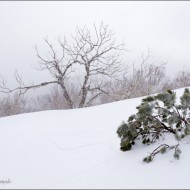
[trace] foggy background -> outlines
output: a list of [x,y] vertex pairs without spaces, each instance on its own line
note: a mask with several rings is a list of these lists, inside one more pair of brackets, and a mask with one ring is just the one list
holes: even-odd
[[46,53],[43,40],[47,35],[53,44],[60,37],[68,36],[75,31],[76,26],[82,27],[85,26],[91,28],[95,22],[98,26],[102,21],[115,31],[117,41],[120,42],[124,39],[128,52],[125,52],[123,60],[124,64],[131,64],[135,61],[138,63],[143,52],[146,53],[149,48],[153,57],[152,60],[156,63],[167,62],[167,72],[171,75],[175,74],[180,69],[185,68],[189,68],[190,58],[189,54],[190,52],[190,2],[179,2],[150,1],[142,2],[138,1],[134,2],[130,1],[123,2],[109,1],[104,2],[98,1],[87,2],[83,1],[75,2],[76,1],[54,2],[26,2],[0,2],[0,74],[7,80],[9,87],[15,87],[16,84],[13,75],[16,68],[23,76],[23,80],[27,83],[33,82],[35,83],[50,80],[48,72],[42,72],[34,70],[34,66],[37,64],[36,53],[34,47],[37,43],[40,52]]

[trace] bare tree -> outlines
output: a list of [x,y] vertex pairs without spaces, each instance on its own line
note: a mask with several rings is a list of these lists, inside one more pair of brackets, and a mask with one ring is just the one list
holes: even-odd
[[[8,93],[15,91],[19,91],[20,94],[24,94],[29,90],[38,88],[52,84],[56,84],[60,86],[62,90],[63,94],[63,98],[66,100],[68,108],[83,107],[91,105],[97,98],[103,94],[109,95],[105,87],[107,80],[117,79],[124,68],[122,66],[120,60],[120,53],[123,48],[123,43],[119,44],[116,43],[113,32],[109,29],[108,25],[101,23],[98,27],[94,24],[92,33],[87,27],[81,28],[77,28],[74,35],[72,35],[71,39],[71,43],[67,43],[66,37],[63,41],[60,39],[58,40],[58,44],[62,53],[61,55],[57,52],[55,47],[51,44],[46,37],[45,42],[49,50],[49,58],[44,58],[40,53],[37,47],[35,47],[38,59],[39,60],[38,65],[38,70],[47,70],[50,74],[53,80],[48,81],[35,85],[25,85],[23,81],[21,76],[15,71],[15,78],[18,84],[18,87],[14,89],[8,89],[2,77],[1,87],[1,92]],[[76,103],[72,94],[74,88],[76,95],[76,89],[78,89],[78,102]]]
[[[166,77],[165,72],[165,64],[158,64],[160,65],[151,62],[150,56],[150,52],[148,51],[146,58],[143,54],[142,56],[142,60],[140,64],[138,65],[132,64],[132,67],[127,70],[123,73],[121,81],[117,81],[109,82],[107,85],[107,89],[111,94],[112,98],[114,97],[115,100],[120,100],[130,98],[138,97],[156,93],[162,91],[164,82],[165,82]],[[107,101],[105,100],[109,98],[104,97],[103,101]]]
[[67,109],[67,103],[63,97],[63,94],[59,86],[56,85],[52,87],[49,93],[41,95],[36,96],[38,97],[33,98],[33,104],[35,104],[34,106],[37,111],[50,110]]
[[8,116],[13,115],[34,111],[30,106],[24,96],[21,96],[16,92],[11,95],[9,94],[6,96],[1,98],[0,101],[0,117]]
[[179,88],[186,87],[190,86],[190,70],[181,70],[183,71],[179,71],[176,76],[173,80],[173,87],[175,88]]

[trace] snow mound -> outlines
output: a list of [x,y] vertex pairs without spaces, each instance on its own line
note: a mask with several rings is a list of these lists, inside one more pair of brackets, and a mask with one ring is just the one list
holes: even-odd
[[[140,103],[142,98],[131,99],[93,107],[73,110],[53,111],[47,111],[20,115],[2,118],[0,120],[0,148],[1,152],[0,161],[0,188],[62,188],[81,188],[85,189],[92,188],[112,188],[110,189],[118,188],[168,188],[173,189],[178,188],[190,188],[188,172],[190,171],[189,159],[190,157],[190,146],[185,140],[181,148],[182,152],[180,160],[174,160],[172,151],[163,155],[157,155],[152,163],[148,164],[143,163],[142,159],[158,145],[154,144],[149,146],[138,144],[130,151],[126,152],[120,152],[119,147],[120,139],[117,137],[116,130],[123,120],[127,120],[128,116],[136,112],[136,106]],[[182,95],[184,88],[176,90],[178,96]],[[12,183],[2,183],[1,180],[8,180]],[[171,144],[176,142],[171,139]]]

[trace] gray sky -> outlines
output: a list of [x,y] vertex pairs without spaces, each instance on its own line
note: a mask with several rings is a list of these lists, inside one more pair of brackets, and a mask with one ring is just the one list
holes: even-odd
[[168,63],[167,71],[175,72],[184,66],[188,67],[190,60],[190,2],[186,1],[185,2],[175,1],[171,2],[157,1],[147,1],[143,2],[139,1],[107,1],[103,2],[99,1],[84,1],[42,2],[33,2],[0,2],[0,72],[7,80],[13,86],[13,74],[15,69],[22,73],[23,77],[27,82],[31,81],[38,82],[48,78],[48,74],[36,71],[31,67],[36,64],[36,60],[34,47],[37,43],[39,48],[43,48],[43,40],[47,35],[50,39],[54,40],[61,36],[67,35],[68,36],[72,33],[77,25],[81,27],[85,25],[89,27],[93,26],[94,21],[97,25],[102,21],[110,26],[114,31],[119,41],[124,38],[126,43],[126,48],[130,51],[125,54],[126,63],[129,64],[141,57],[142,52],[146,52],[150,47],[154,59],[157,63],[164,62]]

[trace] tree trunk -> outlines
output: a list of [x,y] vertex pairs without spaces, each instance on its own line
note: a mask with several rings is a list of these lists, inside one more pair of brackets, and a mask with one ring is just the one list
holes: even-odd
[[65,97],[67,104],[69,108],[69,109],[73,109],[74,107],[73,108],[73,103],[71,99],[65,86],[64,83],[60,83],[60,85],[63,91],[63,96]]

